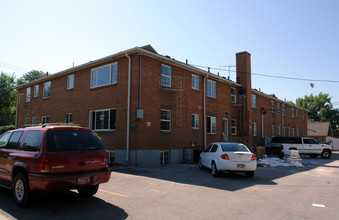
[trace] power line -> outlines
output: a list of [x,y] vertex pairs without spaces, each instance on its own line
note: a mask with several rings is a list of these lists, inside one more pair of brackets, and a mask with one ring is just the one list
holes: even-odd
[[[257,73],[253,73],[253,72],[250,74],[254,75],[266,77],[275,78],[285,79],[292,80],[306,81],[323,82],[335,83],[339,83],[339,81],[335,80],[326,80],[316,79],[300,78],[292,77],[278,76],[263,74]],[[226,69],[218,68],[203,66],[199,65],[195,65],[189,64],[192,66],[202,68],[206,68],[216,70],[223,71],[234,72],[234,73],[237,71]]]

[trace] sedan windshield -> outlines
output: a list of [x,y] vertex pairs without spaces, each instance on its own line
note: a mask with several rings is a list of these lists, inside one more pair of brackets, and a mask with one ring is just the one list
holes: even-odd
[[48,152],[72,151],[76,151],[99,150],[103,150],[104,148],[97,136],[92,132],[88,131],[70,130],[52,130],[47,133]]
[[222,151],[225,152],[234,152],[238,151],[243,152],[249,152],[249,151],[246,146],[245,146],[241,144],[231,144],[227,143],[229,144],[221,144]]

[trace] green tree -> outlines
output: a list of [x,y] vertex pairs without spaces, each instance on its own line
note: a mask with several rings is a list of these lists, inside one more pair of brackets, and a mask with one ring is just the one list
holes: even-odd
[[17,85],[19,85],[30,82],[34,80],[39,79],[43,77],[47,76],[47,73],[43,72],[44,71],[33,70],[31,71],[30,71],[26,73],[21,77],[17,80]]
[[0,77],[0,126],[3,125],[13,125],[15,122],[15,114],[16,96],[16,92],[13,88],[14,85],[15,87],[15,75],[13,74],[11,75],[1,72]]
[[334,108],[332,103],[331,102],[331,98],[328,94],[320,92],[320,93],[314,97],[312,93],[310,96],[305,95],[304,98],[298,98],[296,101],[296,105],[303,108],[309,110],[308,117],[309,118],[314,120],[315,121],[328,121],[330,122],[333,129],[337,128],[339,124],[339,110],[336,108]]

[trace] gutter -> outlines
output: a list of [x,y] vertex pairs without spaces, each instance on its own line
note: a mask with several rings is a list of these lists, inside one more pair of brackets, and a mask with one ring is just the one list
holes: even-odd
[[127,106],[127,119],[126,126],[127,124],[126,137],[126,155],[125,162],[127,163],[129,160],[129,142],[130,120],[130,99],[131,81],[131,57],[127,54],[129,53],[125,52],[125,55],[128,59],[128,89]]

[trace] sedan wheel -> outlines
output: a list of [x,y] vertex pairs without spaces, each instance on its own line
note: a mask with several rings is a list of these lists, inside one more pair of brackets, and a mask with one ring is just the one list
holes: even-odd
[[212,162],[211,171],[212,175],[215,177],[217,177],[219,175],[219,171],[217,169],[215,162]]
[[198,165],[199,169],[203,169],[203,167],[202,162],[200,157],[199,160]]

